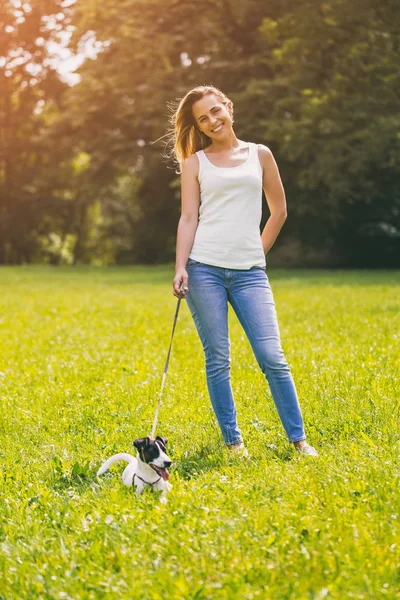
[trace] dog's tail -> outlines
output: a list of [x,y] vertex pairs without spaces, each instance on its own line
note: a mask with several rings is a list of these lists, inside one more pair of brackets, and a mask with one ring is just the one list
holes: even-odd
[[114,455],[107,460],[99,469],[96,474],[98,476],[106,472],[111,466],[114,463],[122,460],[127,462],[130,463],[137,459],[132,455],[127,453],[120,453],[115,455]]

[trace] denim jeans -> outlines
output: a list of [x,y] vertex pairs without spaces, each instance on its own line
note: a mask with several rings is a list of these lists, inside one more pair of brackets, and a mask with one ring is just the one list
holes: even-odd
[[268,382],[276,407],[289,441],[294,442],[305,439],[303,421],[295,386],[281,347],[280,336],[273,294],[264,267],[253,267],[249,270],[229,269],[208,265],[189,258],[186,267],[189,278],[189,290],[186,299],[204,349],[205,356],[207,385],[212,405],[226,445],[233,445],[242,441],[242,435],[237,423],[236,410],[230,380],[230,343],[228,329],[228,300],[233,308],[248,338],[257,361]]

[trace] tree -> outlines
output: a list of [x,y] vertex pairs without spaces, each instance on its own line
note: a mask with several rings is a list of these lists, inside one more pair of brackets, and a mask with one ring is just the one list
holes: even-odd
[[308,0],[300,4],[293,2],[288,11],[279,21],[264,20],[262,31],[266,40],[271,40],[276,75],[272,82],[263,82],[272,97],[271,114],[265,124],[273,140],[278,144],[293,177],[288,193],[295,199],[293,206],[296,235],[317,248],[328,245],[341,248],[341,260],[346,264],[399,264],[400,248],[400,140],[397,132],[400,126],[398,69],[400,36],[400,16],[394,1],[357,0],[349,4],[338,0],[323,2]]
[[[76,1],[46,0],[25,13],[16,0],[1,16],[8,35],[2,57],[2,132],[6,143],[1,150],[2,220],[0,261],[19,261],[41,256],[45,236],[56,235],[61,241],[69,239],[73,263],[95,260],[150,263],[173,260],[180,205],[179,182],[171,162],[164,161],[162,138],[168,126],[168,103],[183,96],[191,87],[208,82],[224,90],[234,100],[237,137],[269,145],[278,161],[288,199],[289,217],[279,241],[292,237],[319,251],[328,248],[336,264],[373,264],[379,254],[384,264],[396,264],[400,241],[398,67],[400,17],[394,0],[357,0],[349,5],[342,0],[274,1],[266,4],[257,0],[205,0],[199,5],[188,0],[130,0]],[[81,82],[69,89],[46,64],[46,41],[56,34],[57,26],[72,31],[71,50],[92,39],[99,51],[95,60],[87,60],[80,68]]]
[[42,110],[48,102],[47,114],[51,115],[52,109],[59,101],[66,86],[60,80],[58,74],[45,62],[48,58],[47,44],[61,30],[65,12],[62,0],[47,0],[24,2],[14,1],[2,4],[0,11],[0,29],[3,33],[0,47],[0,263],[30,262],[38,247],[40,235],[46,231],[49,220],[60,214],[59,202],[48,185],[48,174],[54,167],[51,150],[42,143],[40,132],[44,124],[46,111]]

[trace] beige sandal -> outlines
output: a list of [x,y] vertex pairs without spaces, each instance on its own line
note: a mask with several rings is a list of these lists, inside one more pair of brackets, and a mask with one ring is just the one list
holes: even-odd
[[299,447],[296,447],[297,452],[301,455],[304,456],[308,456],[319,457],[318,453],[315,448],[307,444]]
[[240,444],[236,444],[228,446],[228,448],[230,452],[230,454],[237,456],[246,457],[248,456],[248,451],[243,442],[238,443]]

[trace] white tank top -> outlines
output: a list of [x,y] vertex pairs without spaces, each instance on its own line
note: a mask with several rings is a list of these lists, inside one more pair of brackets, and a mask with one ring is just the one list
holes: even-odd
[[218,167],[212,164],[202,149],[196,153],[199,160],[199,170],[198,179],[200,186],[199,222],[194,241],[189,257],[205,264],[226,268],[247,270],[254,266],[266,267],[266,263],[260,232],[260,224],[262,213],[262,168],[259,161],[257,144],[249,142],[248,158],[245,162],[235,167]]

